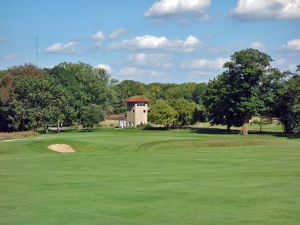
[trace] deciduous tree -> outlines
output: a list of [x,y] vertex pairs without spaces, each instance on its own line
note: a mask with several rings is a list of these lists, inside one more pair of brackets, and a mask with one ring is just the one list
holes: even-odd
[[175,99],[171,101],[170,100],[170,105],[176,110],[177,114],[176,121],[175,123],[180,126],[187,125],[191,124],[193,121],[193,115],[196,109],[196,104],[193,102],[183,99]]
[[165,127],[169,127],[174,123],[176,122],[177,113],[175,109],[168,104],[165,100],[161,100],[161,99],[152,103],[150,107],[149,120],[152,123],[162,125]]
[[255,49],[246,49],[234,53],[231,57],[231,61],[225,63],[224,66],[228,70],[209,83],[208,87],[206,104],[209,109],[209,116],[212,124],[226,124],[228,131],[232,125],[238,126],[243,125],[242,130],[242,134],[248,134],[248,124],[252,116],[257,115],[264,106],[264,102],[261,98],[261,88],[262,80],[267,71],[270,67],[271,58],[270,56]]

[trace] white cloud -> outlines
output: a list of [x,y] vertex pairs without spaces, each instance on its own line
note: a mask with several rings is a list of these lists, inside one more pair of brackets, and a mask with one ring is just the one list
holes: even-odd
[[170,61],[170,55],[161,53],[136,53],[138,54],[133,54],[129,55],[129,62],[134,65],[141,66],[153,67],[162,68],[170,68],[174,66]]
[[97,46],[101,46],[103,41],[106,39],[104,32],[100,31],[96,32],[92,37],[92,41],[93,40],[96,42]]
[[93,40],[98,41],[103,41],[105,38],[105,34],[101,31],[99,31],[95,33],[92,37]]
[[290,63],[291,62],[284,58],[280,58],[271,62],[272,66],[273,67],[281,69],[279,70],[283,70],[285,71],[287,70],[291,71],[295,71],[297,66],[296,64]]
[[103,41],[108,40],[112,40],[117,38],[127,32],[126,31],[124,28],[118,28],[114,30],[108,35],[106,35],[103,31],[99,31],[97,32],[93,35],[92,35],[91,39],[96,42],[97,46],[101,46]]
[[69,42],[65,44],[61,43],[55,43],[51,45],[45,49],[45,52],[50,53],[58,53],[71,54],[75,53],[75,47],[77,43],[75,42]]
[[274,19],[300,19],[300,0],[239,0],[235,8],[231,12],[231,16],[240,20],[245,21],[249,20]]
[[196,14],[203,14],[206,9],[211,6],[211,0],[157,0],[145,13],[146,18],[147,17],[167,17],[178,16]]
[[113,30],[109,36],[107,37],[110,39],[114,39],[126,33],[126,30],[123,28],[116,28],[118,29]]
[[95,67],[99,69],[104,69],[106,72],[111,73],[112,71],[111,66],[106,64],[100,64]]
[[300,38],[298,39],[288,40],[287,43],[286,43],[281,46],[281,50],[292,52],[300,52]]
[[258,41],[255,41],[251,43],[250,47],[256,49],[261,50],[265,50],[265,48],[266,48],[264,44]]
[[147,35],[143,35],[145,36],[138,36],[133,39],[128,40],[126,39],[121,42],[114,43],[110,46],[112,49],[116,49],[123,48],[134,50],[163,50],[172,51],[187,52],[191,52],[195,50],[201,43],[199,39],[197,37],[190,35],[184,40],[174,39],[176,40],[170,40],[164,36],[156,37],[158,36]]
[[191,80],[200,82],[207,81],[210,79],[223,72],[224,70],[223,66],[225,62],[229,61],[229,59],[225,58],[218,58],[213,60],[202,58],[201,59],[197,59],[185,61],[181,64],[181,69],[186,70],[187,70],[186,73],[188,77],[188,80]]
[[219,71],[223,69],[223,66],[225,62],[229,61],[228,59],[224,58],[218,58],[214,60],[204,59],[196,59],[183,62],[181,66],[182,69],[201,70],[208,71]]
[[163,77],[166,75],[162,72],[156,71],[157,70],[143,69],[138,67],[130,66],[122,69],[121,70],[119,73],[120,76],[126,79],[135,79],[142,80],[145,78],[149,77],[151,78],[155,77],[158,78]]

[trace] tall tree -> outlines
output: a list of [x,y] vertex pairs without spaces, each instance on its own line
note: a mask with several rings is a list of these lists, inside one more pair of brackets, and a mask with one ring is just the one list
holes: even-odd
[[[228,131],[232,125],[239,126],[243,124],[242,133],[246,135],[248,134],[248,124],[252,116],[259,114],[260,110],[264,107],[264,103],[260,96],[261,86],[262,80],[267,71],[270,67],[271,58],[270,56],[255,49],[246,49],[234,53],[231,57],[231,61],[225,63],[224,66],[227,70],[215,80],[210,82],[208,93],[207,91],[208,97],[206,103],[211,110],[210,113],[210,118],[213,123],[222,124],[226,124]],[[218,94],[215,97],[211,96],[213,94]],[[212,90],[212,88],[218,88],[218,90]]]
[[71,107],[74,109],[74,115],[70,114],[68,119],[71,123],[75,121],[80,123],[84,116],[84,109],[92,104],[97,105],[102,108],[104,113],[108,114],[112,112],[112,108],[116,101],[116,94],[113,88],[112,88],[115,84],[115,80],[111,79],[110,75],[104,70],[95,68],[88,64],[80,63],[62,63],[54,67],[50,72],[51,76],[53,76],[57,84],[63,85]]
[[227,85],[228,73],[223,73],[212,80],[208,82],[206,93],[204,100],[204,104],[207,109],[208,113],[208,119],[212,125],[220,124],[227,126],[227,131],[229,132],[232,126],[241,126],[243,122],[242,118],[240,117],[238,108],[234,98],[235,94],[235,89]]
[[[0,129],[3,131],[8,131],[27,130],[32,128],[34,123],[36,123],[35,119],[32,117],[30,112],[33,111],[28,104],[28,95],[31,91],[31,89],[26,90],[27,86],[47,78],[47,72],[36,67],[36,66],[30,64],[26,64],[21,66],[15,66],[3,71],[0,80],[1,103],[0,110],[1,118]],[[22,89],[21,93],[17,93]],[[31,95],[35,95],[32,92]],[[36,90],[32,89],[34,91]]]
[[[32,126],[36,127],[43,124],[44,132],[47,132],[47,129],[50,124],[58,124],[60,120],[63,120],[65,116],[64,114],[68,109],[68,103],[65,98],[63,89],[61,86],[57,86],[54,81],[51,77],[43,77],[35,78],[27,77],[23,77],[16,80],[15,101],[20,105],[23,110],[24,108],[25,118],[30,120]],[[23,122],[23,119],[19,121]]]

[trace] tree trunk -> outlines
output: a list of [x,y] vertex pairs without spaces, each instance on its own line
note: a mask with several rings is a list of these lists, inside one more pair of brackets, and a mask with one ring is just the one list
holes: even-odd
[[262,130],[262,117],[260,115],[260,129],[259,131],[261,134]]
[[248,135],[249,125],[249,118],[245,118],[244,121],[241,131],[241,134],[244,135]]
[[61,121],[57,120],[57,133],[61,132],[60,131],[59,126],[60,128],[59,123]]
[[231,127],[231,125],[229,124],[227,124],[227,131],[229,134]]
[[48,133],[48,126],[47,126],[45,121],[43,122],[44,128],[44,133]]

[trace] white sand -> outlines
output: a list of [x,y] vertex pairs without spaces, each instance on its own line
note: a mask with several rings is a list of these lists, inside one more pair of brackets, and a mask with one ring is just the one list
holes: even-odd
[[72,153],[76,151],[70,146],[65,144],[51,144],[53,145],[49,145],[48,148],[54,151],[62,153]]

